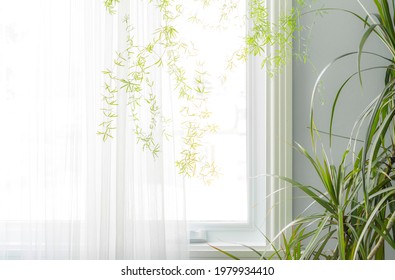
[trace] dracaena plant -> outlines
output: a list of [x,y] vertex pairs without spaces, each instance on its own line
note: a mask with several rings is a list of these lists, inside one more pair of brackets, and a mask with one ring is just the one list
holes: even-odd
[[[347,259],[385,259],[385,242],[394,250],[395,225],[395,188],[393,187],[395,155],[395,125],[394,121],[395,111],[394,95],[395,91],[394,61],[395,53],[395,35],[394,20],[395,4],[393,0],[373,0],[377,11],[369,12],[362,2],[357,0],[365,13],[361,15],[349,10],[331,9],[344,12],[356,17],[365,28],[359,43],[358,51],[345,54],[337,58],[322,71],[313,92],[311,110],[311,135],[313,146],[315,145],[314,100],[316,90],[320,79],[332,64],[349,56],[356,56],[358,68],[356,72],[347,78],[337,92],[332,107],[329,136],[331,141],[333,121],[336,116],[336,106],[346,84],[353,78],[358,78],[363,86],[362,73],[379,69],[386,69],[384,80],[384,89],[380,92],[375,93],[372,101],[365,109],[355,123],[350,139],[359,139],[361,124],[367,123],[367,129],[363,137],[364,143],[360,151],[356,150],[356,140],[350,142],[350,151],[355,155],[352,168],[347,173],[344,164],[348,150],[344,154],[340,166],[336,167],[330,164],[325,156],[323,169],[317,159],[309,158],[320,177],[325,189],[324,197],[330,197],[331,209],[325,208],[325,213],[330,214],[328,231],[335,229],[333,233],[336,241],[336,247],[332,254],[332,258]],[[385,57],[378,53],[364,51],[365,42],[372,36],[377,36],[389,51],[390,55]],[[383,65],[361,69],[361,61],[364,56],[376,56]],[[322,202],[321,197],[314,200],[318,203]],[[316,244],[313,239],[309,244]]]
[[[312,169],[319,177],[319,185],[312,186],[297,182],[289,178],[282,178],[293,186],[304,192],[311,201],[310,205],[317,204],[320,210],[312,214],[303,214],[297,217],[272,240],[267,240],[271,249],[264,252],[254,251],[260,259],[370,259],[385,259],[385,249],[395,250],[395,81],[395,0],[373,0],[376,11],[369,12],[361,1],[357,0],[365,14],[359,14],[353,11],[335,8],[328,8],[323,11],[344,13],[357,18],[365,30],[359,42],[358,51],[347,53],[336,58],[323,69],[318,78],[312,94],[310,124],[313,153],[309,153],[299,145],[295,147],[310,162]],[[315,124],[314,100],[321,79],[333,64],[350,56],[356,56],[358,67],[354,73],[345,79],[335,95],[330,117],[329,132],[330,141],[334,136],[332,130],[333,122],[336,117],[336,107],[346,85],[353,79],[359,79],[362,86],[364,82],[362,73],[379,69],[386,69],[382,91],[374,93],[371,102],[364,110],[355,122],[348,147],[344,152],[339,164],[335,165],[327,156],[324,149],[320,153],[315,150],[319,143],[318,130]],[[373,36],[377,37],[389,51],[389,56],[384,56],[378,53],[364,51],[365,43]],[[383,63],[381,65],[363,69],[360,62],[366,56],[374,56]],[[364,139],[362,148],[357,149],[356,141],[360,136]],[[359,132],[364,123],[368,127],[364,133]],[[237,259],[237,256],[226,253],[230,257]],[[282,242],[280,246],[276,246],[278,240]]]
[[[357,0],[365,14],[359,14],[353,11],[334,8],[324,10],[335,12],[342,12],[357,18],[365,30],[360,40],[358,51],[347,53],[336,58],[324,68],[316,82],[312,96],[310,119],[311,136],[314,155],[310,154],[300,146],[296,147],[308,160],[320,180],[320,186],[307,186],[287,178],[282,178],[300,189],[311,199],[312,203],[320,205],[322,212],[298,217],[290,224],[292,234],[286,236],[282,232],[278,238],[283,238],[282,247],[273,249],[274,253],[268,258],[296,259],[385,259],[385,244],[394,251],[395,247],[395,188],[393,182],[395,178],[395,125],[394,121],[395,111],[395,77],[394,73],[395,41],[395,2],[388,0],[373,0],[377,11],[369,12],[361,1]],[[332,128],[339,99],[346,85],[355,77],[363,85],[362,73],[379,69],[386,69],[384,89],[374,94],[372,102],[367,106],[355,123],[350,139],[358,139],[362,125],[367,123],[363,147],[356,151],[356,140],[350,140],[349,148],[344,152],[340,165],[334,165],[323,152],[320,158],[316,151],[318,129],[315,125],[314,99],[321,79],[333,64],[349,56],[356,56],[358,69],[346,79],[336,93],[331,111],[329,136],[331,144],[333,135]],[[371,36],[376,36],[388,48],[390,56],[386,57],[378,53],[364,51],[365,44]],[[383,65],[361,69],[361,61],[364,56],[376,56]],[[349,154],[353,155],[351,162],[347,160]]]

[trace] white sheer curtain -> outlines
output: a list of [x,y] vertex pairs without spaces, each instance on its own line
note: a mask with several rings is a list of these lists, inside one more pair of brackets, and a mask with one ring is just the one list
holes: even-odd
[[[118,109],[119,116],[115,139],[104,142],[96,133],[103,116],[101,111],[104,76],[101,71],[111,66],[114,52],[123,44],[121,19],[127,12],[135,23],[135,28],[144,36],[158,19],[152,7],[144,1],[125,0],[117,16],[107,14],[102,1],[92,0],[41,0],[37,1],[22,0],[3,3],[0,15],[0,91],[1,101],[0,118],[2,125],[0,140],[0,259],[187,259],[187,243],[183,187],[174,165],[174,149],[172,141],[163,141],[159,132],[156,137],[161,146],[161,151],[156,159],[138,145],[132,131],[133,125],[121,91]],[[158,101],[164,113],[171,115],[172,101],[170,93],[162,84],[167,78],[158,71],[154,74],[158,95]],[[144,122],[144,112],[140,113]],[[158,131],[162,129],[159,122]]]

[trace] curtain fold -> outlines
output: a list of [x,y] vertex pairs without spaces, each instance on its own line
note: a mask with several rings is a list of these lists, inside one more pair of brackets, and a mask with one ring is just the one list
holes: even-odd
[[[106,141],[96,134],[103,119],[104,70],[112,66],[116,51],[122,49],[127,34],[123,25],[124,16],[128,14],[141,43],[149,39],[149,34],[161,23],[157,10],[145,1],[123,1],[117,15],[108,15],[102,1],[91,0],[25,1],[10,2],[6,5],[9,9],[0,11],[0,45],[3,50],[0,54],[0,86],[3,108],[0,112],[0,117],[3,121],[3,131],[0,142],[0,259],[183,259],[188,257],[183,183],[175,168],[174,142],[163,139],[163,125],[160,117],[154,132],[161,149],[156,158],[137,143],[126,93],[121,91],[118,95],[117,120],[115,137]],[[158,103],[162,113],[168,116],[172,115],[172,94],[163,81],[169,78],[157,69],[153,76]],[[139,112],[141,123],[148,123],[150,116],[142,106]]]

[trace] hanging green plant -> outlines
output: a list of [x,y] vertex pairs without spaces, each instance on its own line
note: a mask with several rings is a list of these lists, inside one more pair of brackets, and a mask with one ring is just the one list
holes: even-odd
[[[124,27],[127,35],[126,40],[126,49],[118,51],[112,67],[102,72],[106,76],[103,113],[104,121],[100,124],[101,130],[97,133],[102,136],[104,141],[113,137],[113,133],[116,128],[115,121],[118,117],[116,112],[117,102],[117,96],[121,91],[127,93],[127,102],[134,126],[133,132],[142,149],[150,152],[155,158],[161,149],[156,137],[157,124],[165,119],[158,104],[152,72],[156,69],[166,70],[171,78],[172,82],[172,90],[181,102],[180,113],[183,119],[182,126],[183,133],[182,140],[182,149],[175,163],[180,174],[190,177],[201,177],[207,184],[218,175],[218,168],[215,163],[209,159],[204,150],[204,140],[207,135],[214,133],[218,130],[218,126],[210,119],[211,113],[207,105],[211,94],[206,85],[206,78],[208,70],[201,65],[197,65],[193,73],[188,73],[180,60],[181,57],[193,55],[195,51],[192,44],[181,39],[177,28],[176,21],[184,12],[183,2],[174,0],[148,0],[160,12],[161,24],[151,35],[149,41],[144,44],[138,43],[128,15],[124,19]],[[243,19],[238,20],[251,22],[252,26],[244,40],[244,44],[234,51],[234,55],[229,58],[228,71],[240,62],[245,63],[249,56],[257,56],[262,57],[262,67],[266,67],[267,71],[273,75],[279,72],[291,57],[287,54],[292,52],[292,42],[295,31],[299,30],[297,22],[302,9],[309,4],[304,1],[298,1],[299,6],[281,17],[278,22],[271,22],[269,18],[265,0],[250,0],[248,6],[248,11]],[[222,28],[232,20],[232,14],[237,8],[241,0],[222,0],[219,6],[221,10],[217,26],[210,26],[196,15],[188,17],[191,22],[204,25],[210,28]],[[120,0],[106,0],[104,4],[109,14],[115,14]],[[149,123],[142,123],[140,112],[143,105],[150,116]],[[204,8],[214,4],[209,0],[197,0]],[[272,53],[267,52],[268,46],[277,46],[276,52]],[[170,138],[170,133],[164,129],[163,134]],[[118,73],[127,73],[121,77]]]

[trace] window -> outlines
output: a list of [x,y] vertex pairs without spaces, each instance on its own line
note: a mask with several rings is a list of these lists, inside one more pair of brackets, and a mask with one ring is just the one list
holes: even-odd
[[[251,58],[245,63],[240,62],[230,73],[226,82],[210,85],[216,93],[212,99],[213,118],[219,122],[219,132],[210,139],[210,154],[224,172],[212,184],[204,185],[198,180],[190,180],[187,190],[187,212],[191,230],[191,241],[202,244],[206,241],[211,243],[220,242],[231,242],[265,246],[264,232],[269,237],[273,237],[290,221],[291,211],[291,191],[285,183],[275,177],[265,176],[271,174],[291,177],[292,144],[291,65],[287,65],[282,73],[272,78],[261,67],[261,58]],[[219,73],[227,67],[220,67],[238,46],[244,42],[240,41],[246,34],[248,22],[243,22],[239,26],[221,30],[204,29],[193,32],[194,40],[201,42],[200,48],[206,50],[210,69],[214,69]],[[268,1],[268,7],[272,13],[273,20],[281,15],[274,12],[281,6],[289,9],[291,1]],[[243,4],[234,15],[235,19],[242,18],[247,8],[243,0]],[[273,46],[267,50],[274,53],[277,47]],[[208,17],[217,18],[220,16],[209,13]],[[191,248],[201,248],[196,244]]]
[[[104,73],[125,48],[124,36],[132,32],[124,26],[125,13],[112,16],[106,13],[102,2],[90,1],[81,6],[77,0],[63,0],[61,4],[43,0],[38,6],[26,1],[21,20],[11,13],[0,18],[0,38],[4,39],[6,51],[0,54],[4,63],[0,73],[0,84],[6,89],[4,109],[0,112],[7,135],[1,138],[2,161],[0,170],[2,198],[0,221],[0,258],[104,258],[151,258],[155,259],[183,257],[187,243],[184,210],[184,195],[178,183],[183,179],[187,183],[188,217],[191,222],[192,238],[213,242],[224,241],[255,245],[265,245],[260,229],[272,237],[288,222],[290,211],[290,190],[279,180],[264,174],[290,176],[291,152],[291,68],[289,64],[282,74],[270,79],[261,66],[261,58],[250,58],[246,64],[239,60],[228,61],[242,44],[249,23],[243,20],[248,1],[228,0],[211,2],[215,5],[219,3],[237,3],[237,8],[229,6],[229,18],[223,18],[224,29],[217,21],[221,6],[214,15],[202,5],[203,1],[192,1],[183,7],[192,11],[179,28],[179,36],[189,42],[188,36],[193,36],[196,46],[204,55],[178,57],[191,73],[198,67],[199,75],[205,73],[210,76],[205,86],[212,93],[207,100],[207,113],[218,131],[204,138],[208,163],[215,162],[219,175],[201,173],[194,180],[176,176],[175,157],[173,146],[182,147],[182,137],[174,137],[177,144],[166,140],[161,126],[157,126],[155,132],[168,149],[163,149],[163,155],[157,162],[136,140],[125,93],[130,93],[119,85],[123,79],[116,80],[119,91],[115,112],[119,115],[114,142],[104,142],[96,133],[102,120]],[[151,35],[159,21],[158,10],[146,1],[121,1],[119,11],[131,12],[130,19],[135,22],[137,36]],[[154,75],[159,95],[158,102],[166,103],[165,116],[173,117],[169,91],[172,77],[162,75],[161,68]],[[267,1],[272,12],[290,8],[291,0]],[[150,117],[143,106],[138,109],[147,121]],[[174,127],[174,135],[179,136],[186,131]],[[121,75],[126,68],[114,66]],[[203,25],[193,25],[194,20],[202,20]],[[160,116],[157,120],[161,125],[166,123]],[[192,248],[207,251],[207,246]],[[234,62],[234,67],[224,72]],[[158,50],[164,45],[157,43]],[[272,13],[273,19],[279,15]]]
[[[205,105],[209,114],[208,121],[217,128],[215,133],[207,133],[202,140],[207,158],[207,162],[212,163],[218,171],[218,175],[205,177],[197,171],[194,178],[186,180],[187,204],[187,216],[189,221],[195,224],[212,227],[219,224],[242,224],[248,223],[249,216],[248,209],[249,200],[247,177],[247,82],[247,67],[246,62],[237,58],[235,54],[243,47],[246,30],[245,14],[246,8],[246,1],[239,1],[234,9],[226,12],[220,5],[222,1],[213,2],[209,6],[203,7],[199,0],[188,6],[189,11],[184,11],[185,16],[194,15],[194,20],[182,19],[184,24],[178,23],[179,33],[185,41],[192,42],[197,51],[196,57],[189,57],[186,63],[186,72],[190,73],[194,71],[196,67],[205,73],[205,87],[208,97]],[[221,13],[226,13],[226,17],[221,20]],[[200,207],[203,200],[205,207]],[[176,138],[184,138],[183,134]]]

